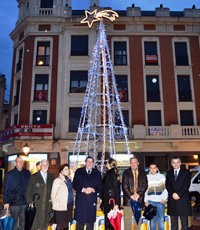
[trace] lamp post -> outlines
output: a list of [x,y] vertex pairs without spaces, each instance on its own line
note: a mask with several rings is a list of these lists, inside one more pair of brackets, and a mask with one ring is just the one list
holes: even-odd
[[29,151],[30,153],[30,148],[27,143],[23,146],[23,151],[25,155],[28,155]]

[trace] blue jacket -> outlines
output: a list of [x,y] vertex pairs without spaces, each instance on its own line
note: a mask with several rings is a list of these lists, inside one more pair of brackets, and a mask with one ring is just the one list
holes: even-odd
[[31,174],[28,170],[24,169],[23,169],[20,171],[18,171],[16,167],[15,168],[7,173],[4,180],[3,200],[4,204],[8,204],[7,203],[11,206],[24,205],[26,205],[26,192],[29,180]]

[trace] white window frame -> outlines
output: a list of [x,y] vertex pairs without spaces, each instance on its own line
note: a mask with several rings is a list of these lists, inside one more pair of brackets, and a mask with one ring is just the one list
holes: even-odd
[[[175,68],[179,68],[181,69],[191,67],[191,60],[190,45],[189,38],[181,37],[175,37],[173,38],[172,39],[172,46],[173,56],[174,66]],[[186,66],[177,66],[176,63],[175,47],[175,43],[178,42],[186,43],[187,48],[188,60],[188,65]]]
[[[126,68],[124,67],[129,67],[130,63],[130,54],[129,50],[130,52],[129,42],[129,38],[127,37],[112,37],[111,41],[111,45],[112,51],[113,51],[111,55],[113,66],[117,67],[121,67]],[[127,58],[127,65],[117,66],[119,65],[115,66],[114,64],[114,42],[126,42]]]

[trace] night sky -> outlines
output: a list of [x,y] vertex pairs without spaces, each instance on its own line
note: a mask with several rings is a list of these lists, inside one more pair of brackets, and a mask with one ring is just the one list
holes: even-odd
[[[12,63],[12,41],[9,36],[10,32],[14,29],[18,14],[17,0],[0,0],[0,26],[1,30],[0,37],[0,73],[5,74],[7,78],[7,83],[6,100],[10,99],[9,98],[10,83]],[[200,6],[200,0],[136,0],[132,1],[128,0],[100,0],[100,6],[107,6],[111,7],[115,10],[126,9],[126,7],[131,6],[134,1],[135,7],[141,7],[142,10],[153,10],[157,7],[162,3],[164,7],[168,7],[173,11],[181,11],[185,8],[191,8],[194,3],[199,10]],[[88,9],[90,1],[88,0],[72,0],[72,9]]]

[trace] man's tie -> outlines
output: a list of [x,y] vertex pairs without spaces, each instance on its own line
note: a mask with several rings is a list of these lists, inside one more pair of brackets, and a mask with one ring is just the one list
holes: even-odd
[[91,173],[90,169],[89,171],[88,169],[88,175],[92,174]]
[[176,182],[178,175],[176,170],[174,175],[175,179],[175,183]]

